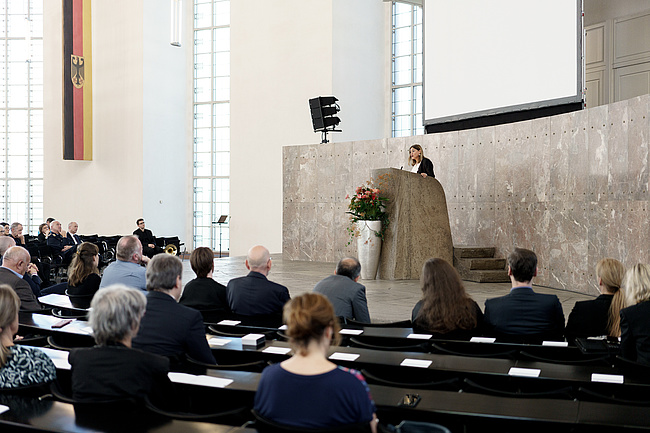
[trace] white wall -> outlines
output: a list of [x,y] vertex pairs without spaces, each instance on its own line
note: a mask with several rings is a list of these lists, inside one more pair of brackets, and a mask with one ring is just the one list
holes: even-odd
[[44,215],[60,219],[64,225],[71,220],[77,220],[82,234],[128,234],[134,230],[136,219],[142,216],[157,236],[185,235],[186,225],[192,222],[186,218],[188,166],[186,150],[189,145],[187,107],[187,51],[193,44],[187,42],[181,50],[169,45],[170,9],[167,1],[96,0],[92,3],[93,69],[93,161],[62,161],[62,108],[61,1],[49,0],[44,3]]
[[339,97],[342,133],[329,134],[331,142],[383,137],[386,130],[385,77],[384,20],[386,4],[372,0],[357,0],[350,2],[339,0],[286,0],[280,1],[251,0],[231,3],[231,142],[230,255],[243,255],[252,245],[263,244],[273,252],[282,252],[282,145],[320,143],[321,135],[313,132],[308,102],[313,97],[331,95]]

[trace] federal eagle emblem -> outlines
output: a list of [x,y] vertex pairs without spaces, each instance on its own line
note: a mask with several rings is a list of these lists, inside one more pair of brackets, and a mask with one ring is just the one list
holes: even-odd
[[71,55],[71,80],[75,88],[82,88],[84,84],[84,56]]

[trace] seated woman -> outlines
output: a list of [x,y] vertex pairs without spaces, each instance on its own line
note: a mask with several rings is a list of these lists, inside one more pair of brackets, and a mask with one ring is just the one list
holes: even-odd
[[98,268],[99,258],[99,249],[95,244],[88,242],[84,242],[79,245],[70,265],[68,271],[68,281],[66,293],[70,295],[93,295],[98,291],[101,281]]
[[71,365],[71,378],[73,398],[79,401],[100,401],[132,398],[140,402],[146,395],[160,394],[171,395],[169,389],[171,385],[167,376],[169,369],[169,360],[165,357],[130,348],[132,339],[137,333],[146,307],[146,299],[142,291],[121,285],[112,285],[98,291],[93,298],[88,322],[92,328],[97,347],[73,349],[68,358]]
[[617,260],[610,258],[606,258],[599,261],[596,267],[596,274],[598,281],[600,295],[592,300],[576,302],[568,318],[565,332],[566,340],[572,342],[578,337],[603,336],[620,337],[620,311],[625,305],[625,294],[621,288],[626,269],[623,264]]
[[37,238],[40,243],[46,243],[46,241],[50,231],[48,223],[43,223],[39,225],[38,230],[38,234]]
[[14,345],[14,337],[19,328],[18,313],[21,303],[19,297],[10,286],[3,284],[0,288],[0,388],[15,388],[46,383],[50,382],[56,378],[56,369],[53,363],[45,353],[37,349],[19,345]]
[[287,332],[295,354],[291,358],[280,363],[269,366],[263,371],[255,397],[254,409],[261,416],[280,424],[302,428],[323,428],[369,422],[372,430],[376,431],[375,405],[370,396],[368,387],[362,376],[356,371],[339,367],[328,360],[326,356],[332,340],[339,340],[339,325],[331,303],[323,295],[316,293],[306,293],[289,301],[284,308],[284,319],[288,327]]
[[214,253],[210,248],[204,247],[198,247],[190,254],[190,262],[192,269],[196,274],[196,278],[188,282],[185,286],[181,297],[179,303],[189,307],[201,310],[217,310],[216,312],[230,313],[230,309],[227,297],[226,287],[214,280],[212,276],[214,271]]
[[626,293],[626,307],[620,311],[621,342],[621,353],[622,357],[641,364],[650,365],[650,266],[645,264],[637,264],[626,272],[624,286]]
[[432,258],[425,262],[421,275],[421,282],[423,297],[414,307],[412,313],[412,321],[415,330],[434,334],[438,338],[467,340],[473,336],[481,335],[483,330],[483,314],[477,303],[467,295],[459,274],[447,261],[439,258]]

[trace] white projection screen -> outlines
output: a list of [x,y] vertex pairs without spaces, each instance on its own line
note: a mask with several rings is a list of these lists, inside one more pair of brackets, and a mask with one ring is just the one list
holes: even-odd
[[539,108],[580,103],[583,99],[583,35],[582,0],[424,0],[424,70],[423,85],[424,99],[423,116],[425,125],[432,125]]

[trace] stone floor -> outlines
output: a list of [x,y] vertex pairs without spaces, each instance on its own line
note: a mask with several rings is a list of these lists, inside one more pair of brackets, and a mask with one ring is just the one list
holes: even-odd
[[[373,322],[390,322],[410,319],[412,308],[420,298],[419,280],[359,280],[366,288],[370,314]],[[287,286],[292,297],[311,290],[316,283],[334,272],[336,264],[332,263],[282,260],[282,254],[272,255],[272,268],[268,279]],[[245,264],[245,257],[224,257],[215,259],[214,279],[225,285],[230,279],[248,274]],[[485,299],[508,294],[510,283],[477,283],[465,281],[465,288],[472,298],[483,308]],[[558,296],[562,304],[566,319],[576,301],[595,298],[598,290],[594,287],[593,296],[563,290],[534,286],[535,291],[541,293],[551,293]],[[183,284],[195,277],[188,259],[184,259]]]

